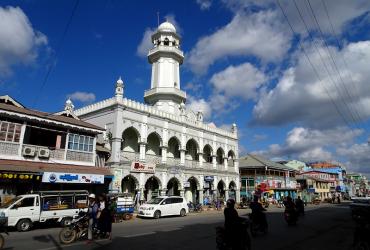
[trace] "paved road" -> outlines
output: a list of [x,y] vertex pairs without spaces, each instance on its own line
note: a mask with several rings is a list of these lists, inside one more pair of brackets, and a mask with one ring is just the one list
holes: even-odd
[[[6,240],[5,249],[31,249],[44,250],[65,249],[72,250],[95,249],[115,249],[136,250],[193,249],[216,249],[215,242],[215,227],[223,224],[223,216],[222,212],[211,211],[198,214],[192,214],[183,218],[179,217],[163,218],[158,220],[148,219],[136,219],[113,225],[114,236],[112,241],[101,240],[86,246],[86,242],[79,242],[66,246],[60,244],[58,238],[59,228],[39,229],[24,233],[13,232]],[[329,250],[350,249],[352,238],[353,224],[350,218],[348,204],[340,205],[320,205],[307,208],[306,216],[300,220],[298,225],[294,227],[288,227],[282,217],[282,209],[276,208],[269,208],[267,216],[269,223],[269,231],[267,235],[254,238],[252,244],[253,249],[300,250],[316,250],[321,249]],[[240,215],[245,214],[251,210],[239,210]]]

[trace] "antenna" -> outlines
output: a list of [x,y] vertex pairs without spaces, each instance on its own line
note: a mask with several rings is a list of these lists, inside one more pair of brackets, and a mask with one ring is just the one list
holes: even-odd
[[157,26],[159,26],[159,12],[157,10]]

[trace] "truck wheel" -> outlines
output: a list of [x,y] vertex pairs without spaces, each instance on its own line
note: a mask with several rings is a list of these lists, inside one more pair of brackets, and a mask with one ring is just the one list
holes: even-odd
[[69,226],[71,223],[73,219],[74,218],[68,217],[66,217],[62,219],[60,223],[61,226],[64,227]]
[[30,230],[32,226],[32,224],[31,220],[27,219],[21,219],[17,224],[16,226],[18,231],[21,232],[25,232]]

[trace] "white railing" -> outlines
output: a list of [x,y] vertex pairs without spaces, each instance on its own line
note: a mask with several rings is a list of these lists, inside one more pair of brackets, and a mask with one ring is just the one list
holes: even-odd
[[176,166],[180,165],[180,158],[176,158],[168,157],[166,161],[166,164],[172,166]]
[[138,162],[140,159],[140,154],[137,152],[133,152],[121,151],[120,154],[120,161],[133,161]]
[[0,141],[0,155],[18,155],[18,152],[20,145],[21,144],[15,143]]
[[146,162],[150,163],[159,164],[161,163],[161,156],[155,155],[147,155],[149,154],[145,155],[145,158]]
[[197,168],[201,167],[199,165],[199,161],[195,160],[185,160],[185,167],[187,168],[191,168],[195,169],[193,168]]
[[93,156],[94,154],[91,152],[85,152],[77,151],[67,150],[66,160],[71,161],[91,162],[93,162],[94,161]]
[[228,167],[234,167],[234,160],[233,159],[229,159],[228,162]]
[[213,169],[213,164],[208,162],[203,162],[203,167],[204,169],[213,170],[214,168]]

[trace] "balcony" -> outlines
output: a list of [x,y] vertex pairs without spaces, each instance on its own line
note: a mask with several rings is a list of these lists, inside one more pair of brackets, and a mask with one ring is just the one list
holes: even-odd
[[127,162],[131,162],[133,161],[138,162],[140,159],[140,154],[137,152],[131,152],[125,151],[121,151],[120,156],[120,161]]
[[172,166],[179,166],[180,164],[180,158],[176,158],[168,157],[166,163],[167,165]]
[[185,160],[185,167],[188,168],[193,169],[200,168],[199,163],[199,161],[187,160]]
[[151,155],[147,154],[145,159],[146,161],[147,162],[156,164],[160,164],[161,162],[161,156],[155,155]]
[[17,156],[18,154],[19,149],[20,145],[19,143],[15,143],[11,142],[0,141],[0,155],[6,155],[13,156]]

